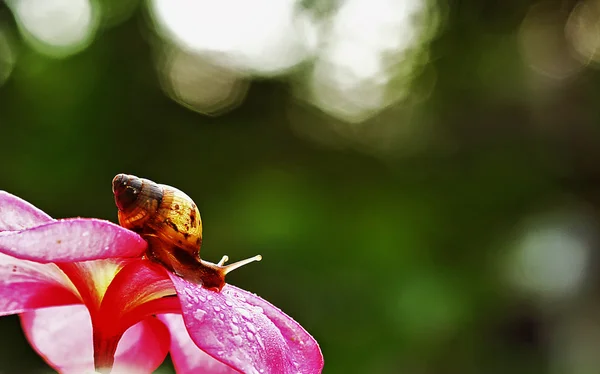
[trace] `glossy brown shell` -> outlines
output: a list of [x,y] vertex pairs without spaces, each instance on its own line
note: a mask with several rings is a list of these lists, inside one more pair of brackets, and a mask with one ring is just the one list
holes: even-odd
[[165,244],[180,248],[191,254],[198,256],[202,241],[202,225],[200,213],[196,205],[190,197],[181,191],[173,187],[156,183],[146,179],[129,175],[119,174],[113,181],[113,191],[115,195],[115,201],[119,209],[118,215],[119,223],[124,227],[145,235],[157,236]]

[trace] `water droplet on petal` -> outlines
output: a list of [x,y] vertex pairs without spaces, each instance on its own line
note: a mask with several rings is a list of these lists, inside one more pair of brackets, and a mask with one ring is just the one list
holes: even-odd
[[232,307],[233,305],[233,303],[231,301],[227,300],[226,299],[225,303],[227,306]]
[[221,308],[220,307],[215,305],[216,306],[213,306],[214,311],[216,312],[220,312]]
[[258,343],[263,350],[265,349],[265,345],[260,335],[257,334],[256,337],[256,339]]
[[233,316],[232,318],[232,322],[235,324],[237,324],[239,322],[237,318],[238,317]]
[[248,329],[249,330],[253,333],[257,333],[255,332],[257,331],[255,326],[251,323],[246,323],[246,325]]
[[219,316],[221,320],[222,318],[222,321],[225,317],[224,313],[220,313]]
[[247,332],[246,335],[248,339],[248,340],[252,340],[254,339],[254,335],[250,332]]
[[209,301],[213,299],[213,296],[212,295],[208,295],[207,298]]
[[204,318],[207,313],[204,310],[198,309],[193,313],[194,318],[199,322],[201,322]]
[[197,295],[198,299],[202,302],[206,302],[206,298],[202,295]]
[[243,340],[241,336],[239,335],[235,335],[233,338],[234,343],[239,346],[241,346],[243,342]]
[[244,318],[248,320],[252,319],[251,318],[251,315],[249,311],[243,308],[236,308],[236,311]]
[[234,335],[239,333],[239,329],[238,326],[232,323],[230,324],[231,330]]
[[188,301],[191,300],[190,305],[192,301],[193,302],[195,303],[198,302],[198,297],[193,291],[189,289],[184,291],[186,296],[188,299]]

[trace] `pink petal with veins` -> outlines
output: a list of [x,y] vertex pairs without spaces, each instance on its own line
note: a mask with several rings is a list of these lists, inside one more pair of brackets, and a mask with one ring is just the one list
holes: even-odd
[[154,317],[150,317],[132,326],[127,330],[119,342],[115,356],[115,363],[111,374],[138,374],[152,373],[157,369],[167,356],[169,349],[169,332],[166,326],[160,321]]
[[202,288],[175,275],[169,274],[177,291],[181,303],[184,322],[191,337],[198,347],[213,357],[244,373],[299,373],[308,374],[322,372],[323,357],[315,340],[299,325],[282,311],[251,293],[226,285],[221,292],[215,292]]
[[46,361],[49,365],[62,373],[82,373],[94,370],[93,359],[92,332],[91,320],[87,308],[81,305],[46,308],[22,314],[21,323],[26,336],[31,345]]
[[[32,346],[46,361],[49,365],[62,373],[69,373],[78,374],[88,372],[94,372],[91,318],[85,306],[81,305],[47,308],[22,314],[21,321],[26,336]],[[153,371],[162,363],[168,352],[169,333],[165,326],[155,318],[151,318],[138,323],[127,330],[121,339],[117,348],[113,373],[149,373]]]
[[103,298],[103,307],[102,311],[106,314],[122,315],[143,304],[149,301],[167,296],[175,296],[176,292],[166,270],[158,264],[144,259],[135,259],[123,267],[119,273],[114,277]]
[[228,374],[239,373],[238,371],[215,359],[202,351],[198,347],[191,339],[186,329],[182,316],[178,314],[164,314],[157,317],[167,325],[171,335],[170,354],[177,374],[191,374],[195,373],[216,374]]
[[181,309],[174,287],[164,268],[156,263],[143,259],[135,259],[123,267],[116,275],[107,289],[102,302],[98,317],[94,322],[105,331],[113,330],[118,332],[151,315],[166,313],[178,313]]
[[43,264],[17,259],[8,255],[0,254],[0,315],[6,315],[19,313],[43,307],[82,303],[72,285],[63,272],[55,264]]
[[36,226],[45,223],[53,221],[51,217],[31,204],[15,196],[4,191],[0,191],[0,231],[20,230]]
[[299,372],[304,373],[320,373],[324,365],[324,360],[319,346],[316,340],[297,322],[278,308],[268,302],[255,294],[244,290],[232,285],[228,284],[220,291],[230,298],[236,299],[262,311],[279,330],[286,340],[289,350],[293,351],[298,356]]
[[0,232],[0,252],[19,258],[43,263],[50,262],[69,262],[120,257],[131,257],[140,256],[146,248],[147,244],[138,234],[105,220],[82,218],[74,218],[55,221],[20,231],[8,231]]

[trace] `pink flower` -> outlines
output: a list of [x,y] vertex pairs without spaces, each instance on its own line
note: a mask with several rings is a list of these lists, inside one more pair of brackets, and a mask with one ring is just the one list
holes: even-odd
[[32,205],[8,193],[0,191],[0,315],[19,314],[26,335],[33,348],[55,369],[64,373],[81,373],[97,371],[120,373],[149,373],[158,367],[170,351],[177,373],[321,373],[323,358],[317,342],[296,322],[277,308],[254,294],[227,284],[220,292],[208,290],[167,272],[163,267],[141,257],[146,248],[146,242],[137,234],[107,221],[81,218],[55,220]]

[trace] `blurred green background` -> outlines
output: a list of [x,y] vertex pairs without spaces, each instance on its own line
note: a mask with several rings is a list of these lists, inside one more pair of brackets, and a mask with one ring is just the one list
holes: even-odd
[[[204,2],[186,12],[191,20],[168,21],[165,1],[66,1],[11,0],[0,4],[0,186],[56,217],[97,217],[117,221],[110,183],[115,174],[125,172],[177,187],[191,196],[200,207],[204,225],[202,257],[216,262],[225,253],[234,261],[260,253],[264,260],[231,274],[227,281],[262,296],[296,319],[318,340],[325,358],[325,373],[532,373],[583,374],[600,372],[600,309],[597,270],[600,158],[600,1],[507,1],[329,0],[228,3],[229,9],[213,10]],[[0,318],[0,373],[50,371],[26,342],[16,317]],[[248,32],[264,26],[268,30],[257,36]],[[282,41],[264,42],[270,36],[282,37]],[[83,12],[74,19],[67,9]],[[173,372],[168,361],[161,370]],[[81,22],[81,28],[61,28]]]

